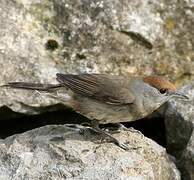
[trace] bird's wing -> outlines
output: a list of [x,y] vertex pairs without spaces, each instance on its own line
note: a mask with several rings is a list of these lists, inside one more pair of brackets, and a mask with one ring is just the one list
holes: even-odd
[[124,80],[127,80],[122,77],[118,76],[113,76],[102,74],[82,74],[78,75],[66,74],[62,74],[58,73],[57,75],[57,79],[61,84],[70,89],[74,92],[78,94],[98,100],[108,104],[120,105],[129,104],[133,102],[135,98],[133,94],[130,91],[125,85]]

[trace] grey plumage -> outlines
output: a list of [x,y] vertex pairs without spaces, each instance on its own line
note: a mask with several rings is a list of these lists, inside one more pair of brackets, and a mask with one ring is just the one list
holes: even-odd
[[107,136],[111,137],[113,141],[121,147],[125,149],[126,147],[121,143],[110,135],[104,132],[98,128],[98,124],[115,123],[134,121],[145,117],[154,111],[171,98],[176,97],[184,99],[188,99],[188,97],[183,94],[177,92],[175,86],[171,83],[165,79],[160,77],[154,76],[149,76],[144,78],[136,77],[126,77],[113,75],[101,74],[81,74],[77,75],[69,74],[62,74],[58,73],[56,78],[59,83],[57,84],[38,84],[22,82],[12,82],[3,86],[14,88],[33,90],[46,91],[46,92],[55,93],[54,97],[60,99],[59,94],[60,90],[68,89],[71,91],[65,91],[65,93],[71,92],[69,102],[63,102],[81,114],[91,119],[93,126],[97,131],[107,135]]

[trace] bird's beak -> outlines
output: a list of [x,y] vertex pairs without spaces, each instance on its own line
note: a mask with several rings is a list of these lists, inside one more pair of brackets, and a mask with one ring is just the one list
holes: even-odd
[[184,94],[185,93],[179,92],[171,92],[169,93],[172,97],[179,98],[185,100],[189,100],[189,97]]

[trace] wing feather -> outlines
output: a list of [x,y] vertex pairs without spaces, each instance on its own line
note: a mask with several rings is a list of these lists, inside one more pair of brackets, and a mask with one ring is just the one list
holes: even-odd
[[127,83],[122,83],[126,80],[122,77],[118,76],[114,76],[102,74],[82,74],[78,75],[68,74],[62,74],[58,73],[57,75],[57,79],[61,84],[75,92],[75,93],[84,95],[84,96],[88,97],[104,102],[108,104],[120,105],[129,104],[133,102],[135,98],[128,88],[124,86]]

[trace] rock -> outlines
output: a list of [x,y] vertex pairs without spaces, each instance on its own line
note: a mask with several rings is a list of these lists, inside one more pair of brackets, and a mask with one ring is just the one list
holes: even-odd
[[[118,0],[95,0],[97,1],[83,0],[60,1],[54,0],[44,0],[40,1],[36,0],[17,0],[8,1],[0,0],[1,7],[0,8],[0,70],[1,74],[0,79],[0,85],[10,81],[25,81],[36,82],[55,83],[55,72],[74,73],[87,72],[120,74],[127,75],[145,75],[154,74],[165,75],[178,83],[182,83],[186,79],[193,77],[193,71],[194,65],[193,60],[194,56],[193,51],[193,36],[194,22],[193,1],[162,0],[156,1],[142,0],[138,1]],[[46,98],[41,98],[31,92],[11,90],[8,91],[0,89],[0,107],[6,106],[17,112],[30,114],[39,113],[44,109],[43,107],[58,103],[52,99]]]
[[64,125],[48,125],[24,133],[12,136],[0,141],[0,179],[10,180],[29,179],[83,179],[87,180],[107,179],[111,180],[120,179],[136,179],[179,180],[180,178],[179,172],[173,163],[169,158],[164,148],[160,146],[153,141],[145,137],[140,133],[128,131],[129,132],[123,131],[119,133],[113,134],[113,136],[126,143],[132,148],[128,151],[123,150],[114,144],[109,142],[102,142],[98,136],[87,129],[71,128]]
[[166,133],[167,139],[167,146],[168,152],[169,152],[175,156],[177,160],[177,164],[181,171],[183,179],[190,180],[194,179],[194,81],[193,81],[188,85],[185,86],[180,90],[190,97],[190,101],[185,101],[171,100],[168,104],[165,114]]

